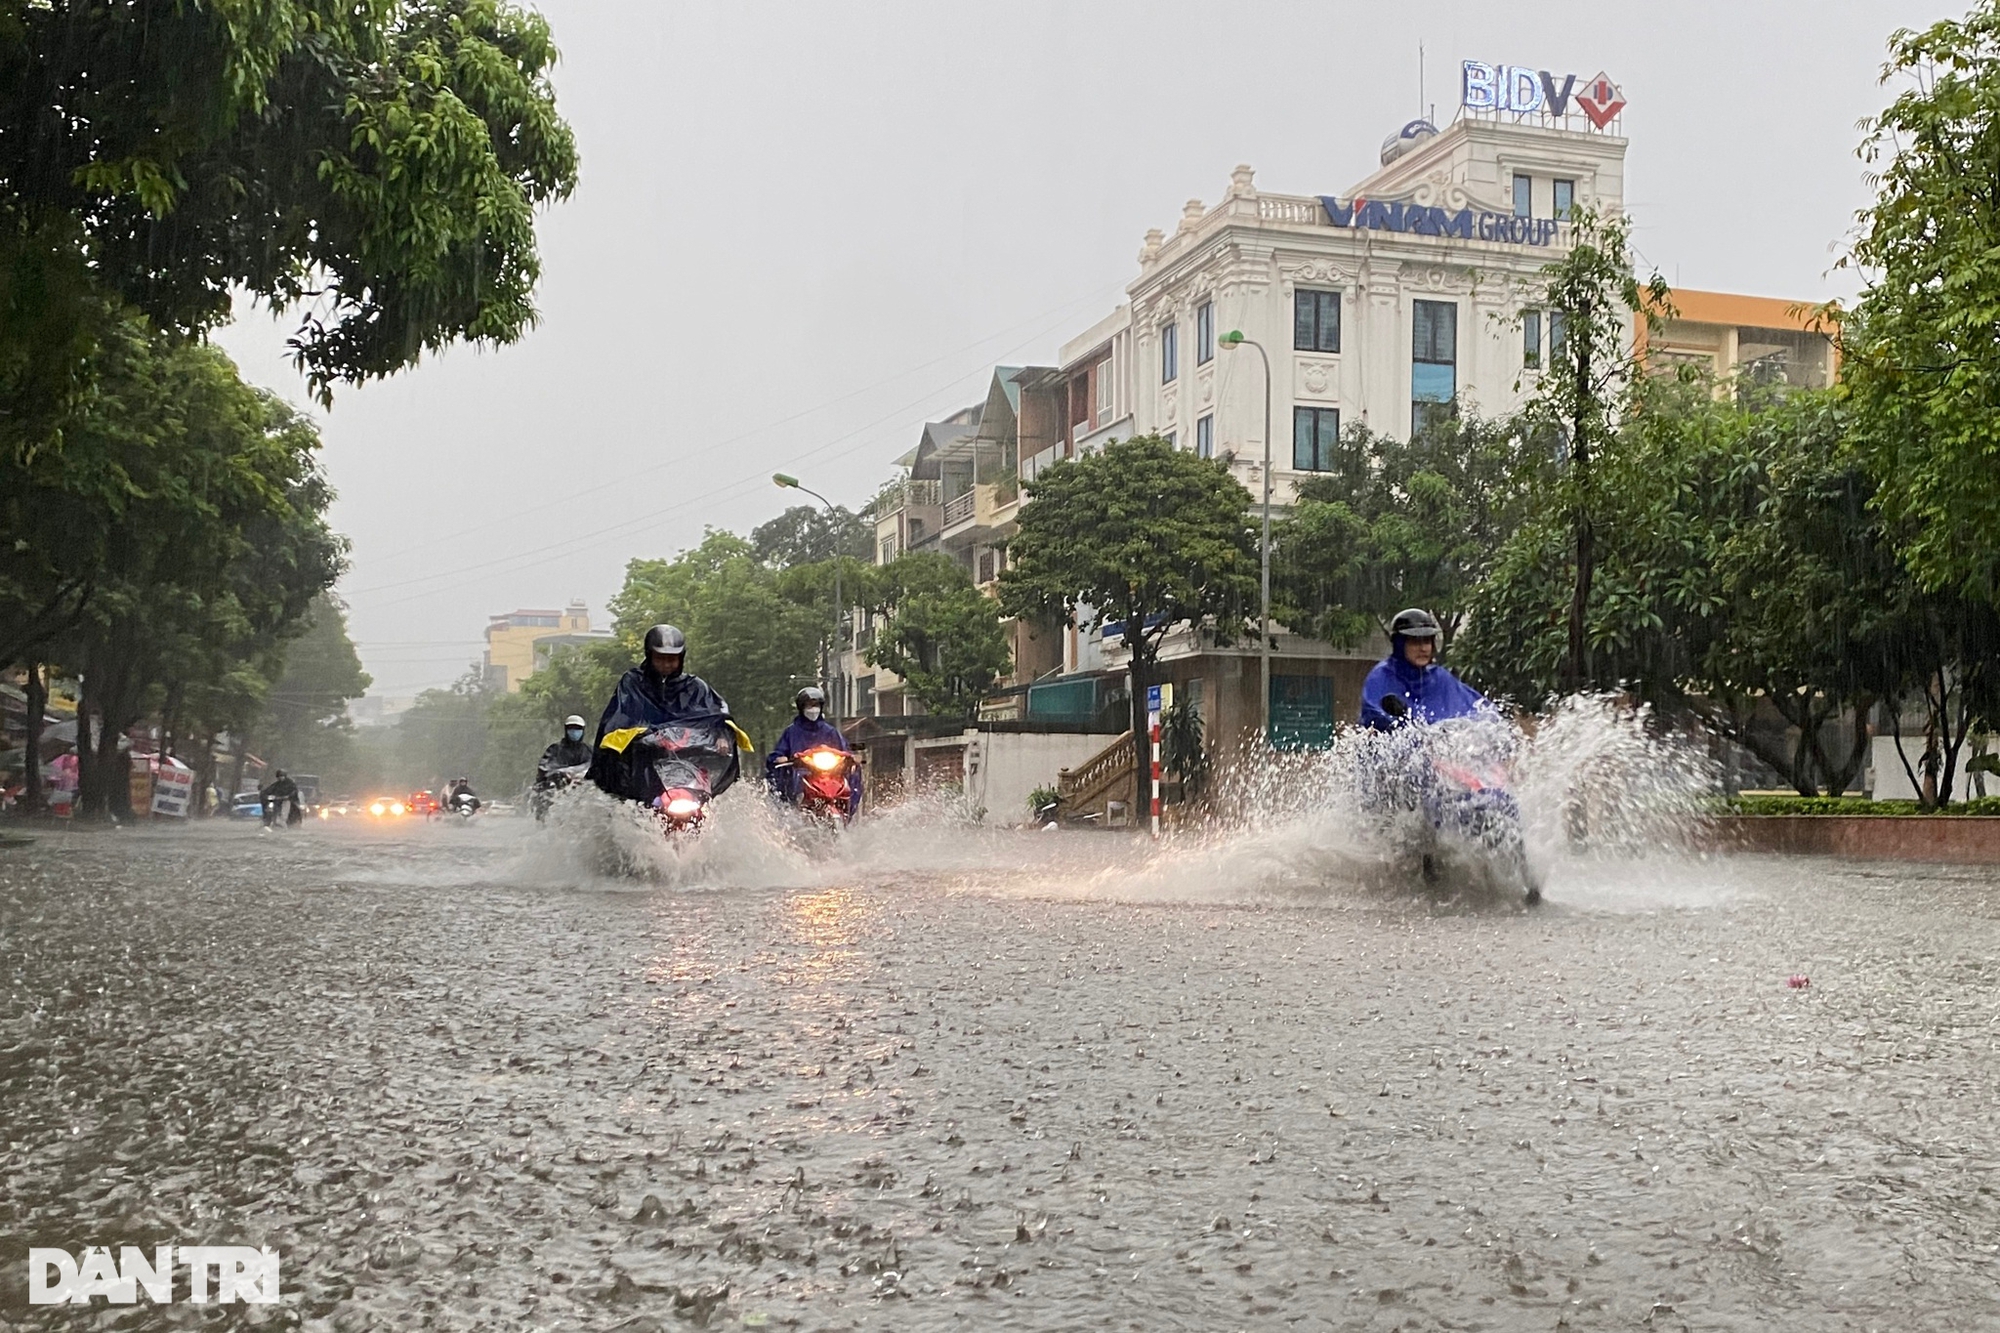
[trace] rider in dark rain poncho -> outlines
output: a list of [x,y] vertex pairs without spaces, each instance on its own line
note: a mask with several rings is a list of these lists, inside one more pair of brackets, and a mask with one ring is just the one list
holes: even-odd
[[[838,727],[824,717],[825,693],[816,686],[803,689],[794,697],[798,715],[782,735],[766,760],[766,779],[771,788],[788,804],[798,804],[805,776],[803,770],[788,761],[805,751],[824,746],[849,754],[853,752]],[[862,793],[861,773],[858,766],[850,765],[847,775],[850,817],[859,812]]]
[[[1434,661],[1442,630],[1434,615],[1417,607],[1400,611],[1391,624],[1391,655],[1372,669],[1363,683],[1359,722],[1378,731],[1389,731],[1406,721],[1431,722],[1492,712],[1492,706],[1485,697]],[[1382,707],[1385,696],[1397,696],[1405,706],[1402,713]]]
[[[649,749],[643,736],[618,752],[603,746],[606,735],[627,729],[728,719],[728,703],[702,679],[683,670],[687,647],[685,634],[670,624],[652,626],[645,636],[645,661],[622,676],[601,718],[594,744],[589,778],[609,794],[628,800],[649,801],[658,794],[656,781],[650,779]],[[738,775],[733,758],[725,775],[715,783],[712,794],[720,794]]]

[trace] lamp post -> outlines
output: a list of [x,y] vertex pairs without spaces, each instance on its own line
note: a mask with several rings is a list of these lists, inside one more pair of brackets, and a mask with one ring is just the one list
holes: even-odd
[[[831,653],[833,663],[839,662],[842,619],[841,582],[841,556],[837,548],[833,559],[835,567],[834,588],[834,618]],[[782,473],[775,473],[771,479],[780,489],[796,489],[818,500],[831,516],[835,506],[823,496],[803,486],[797,477]],[[836,708],[844,709],[845,701],[843,688],[840,700],[834,701]],[[830,684],[834,672],[830,667],[822,672]]]
[[1262,485],[1262,524],[1260,548],[1260,671],[1261,683],[1260,704],[1263,738],[1267,745],[1270,741],[1271,643],[1270,632],[1271,502],[1272,439],[1271,434],[1271,371],[1267,353],[1260,343],[1245,337],[1241,330],[1231,330],[1218,339],[1222,347],[1232,349],[1245,345],[1256,348],[1263,366],[1265,380]]

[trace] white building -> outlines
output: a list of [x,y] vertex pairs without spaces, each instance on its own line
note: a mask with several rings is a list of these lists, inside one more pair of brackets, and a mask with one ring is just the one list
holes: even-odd
[[[883,554],[929,547],[959,555],[982,586],[1004,567],[1021,483],[1048,466],[1117,438],[1155,431],[1204,456],[1223,457],[1253,496],[1263,489],[1268,385],[1255,348],[1224,349],[1220,335],[1238,329],[1269,356],[1268,403],[1273,505],[1288,509],[1300,483],[1329,465],[1336,432],[1357,421],[1384,435],[1406,436],[1431,414],[1461,409],[1497,416],[1519,406],[1549,345],[1548,322],[1534,306],[1540,272],[1570,244],[1569,210],[1622,211],[1626,141],[1616,133],[1621,99],[1612,83],[1466,62],[1459,117],[1443,130],[1412,121],[1384,142],[1378,169],[1338,194],[1271,194],[1257,188],[1251,167],[1237,166],[1220,203],[1188,202],[1172,233],[1148,231],[1125,302],[1062,347],[1058,367],[1001,368],[988,403],[931,428],[909,456],[911,512],[877,514]],[[1360,680],[1377,651],[1349,652],[1281,634],[1273,660],[1273,730],[1310,744],[1355,710]],[[1260,713],[1254,644],[1219,651],[1177,634],[1164,645],[1162,669],[1181,697],[1200,699],[1210,735],[1224,741],[1256,727]],[[1062,644],[1019,645],[1015,684],[1124,666],[1122,644],[1072,630]],[[1104,704],[1067,698],[1062,707],[1080,715]]]

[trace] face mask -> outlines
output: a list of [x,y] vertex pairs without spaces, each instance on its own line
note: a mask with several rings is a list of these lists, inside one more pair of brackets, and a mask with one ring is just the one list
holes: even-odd
[[583,733],[581,729],[575,728],[567,728],[564,733],[567,740],[574,742],[581,740]]
[[817,721],[820,719],[822,710],[818,707],[814,706],[809,706],[804,711],[805,718],[809,721]]

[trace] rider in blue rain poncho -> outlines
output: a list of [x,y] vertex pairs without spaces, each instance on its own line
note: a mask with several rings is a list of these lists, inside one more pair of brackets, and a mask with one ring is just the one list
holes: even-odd
[[[766,760],[766,778],[773,791],[789,804],[798,804],[804,780],[804,772],[794,764],[784,762],[805,751],[824,746],[851,754],[851,749],[839,729],[824,717],[825,693],[817,687],[807,687],[794,696],[798,715],[781,736]],[[858,765],[850,765],[847,775],[849,794],[849,818],[859,812],[862,795],[861,773]]]
[[[590,779],[606,792],[628,800],[649,800],[658,795],[646,758],[647,750],[643,737],[618,752],[605,746],[605,736],[628,729],[729,719],[728,703],[702,679],[684,670],[687,647],[685,635],[673,625],[652,626],[645,637],[645,661],[627,671],[619,681],[601,719],[594,742]],[[719,794],[736,780],[736,764],[732,758],[725,773],[715,781],[712,794]]]
[[[1442,632],[1437,619],[1424,609],[1412,608],[1398,613],[1391,625],[1391,655],[1372,669],[1363,684],[1359,721],[1365,726],[1387,732],[1409,720],[1432,722],[1493,712],[1491,704],[1477,691],[1434,662]],[[1408,717],[1400,717],[1382,707],[1385,696],[1399,696],[1406,708]]]

